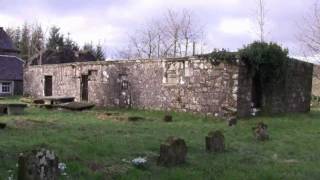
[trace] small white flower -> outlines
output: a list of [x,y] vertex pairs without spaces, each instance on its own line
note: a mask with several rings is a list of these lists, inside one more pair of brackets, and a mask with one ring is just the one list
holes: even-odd
[[63,172],[64,172],[66,168],[66,164],[64,163],[60,163],[59,162],[58,167],[62,173]]
[[134,159],[133,158],[132,162],[134,165],[139,166],[146,164],[147,162],[146,158],[139,157]]

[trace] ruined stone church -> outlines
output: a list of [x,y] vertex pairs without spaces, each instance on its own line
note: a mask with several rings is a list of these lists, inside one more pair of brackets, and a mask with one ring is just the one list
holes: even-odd
[[283,75],[285,78],[285,83],[275,83],[271,85],[272,92],[265,96],[260,92],[254,79],[248,75],[246,66],[239,60],[232,62],[223,62],[215,65],[200,56],[193,57],[151,60],[127,60],[96,62],[87,62],[63,64],[41,65],[30,66],[25,68],[24,75],[24,89],[25,95],[29,95],[34,97],[53,96],[71,96],[76,98],[76,101],[87,101],[92,102],[99,106],[110,107],[132,108],[191,112],[224,117],[228,111],[232,111],[239,117],[249,116],[253,106],[258,106],[262,109],[266,109],[271,113],[294,112],[308,112],[310,109],[313,65],[293,59],[289,61],[287,73]]

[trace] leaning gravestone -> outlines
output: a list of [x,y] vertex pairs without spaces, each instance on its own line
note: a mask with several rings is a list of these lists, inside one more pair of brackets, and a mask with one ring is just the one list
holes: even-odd
[[160,155],[158,159],[158,165],[169,166],[173,166],[182,164],[186,162],[187,148],[185,141],[183,139],[175,137],[169,137],[166,141],[165,143],[161,144],[160,149]]
[[261,122],[256,125],[258,126],[251,128],[253,129],[255,138],[259,141],[264,141],[269,140],[268,127],[267,125],[262,122]]
[[59,176],[58,159],[53,152],[45,149],[38,150],[40,151],[35,150],[29,153],[19,155],[18,168],[18,180],[57,180]]
[[205,139],[206,143],[206,148],[207,152],[224,152],[225,150],[225,141],[223,133],[220,131],[213,131],[208,134]]

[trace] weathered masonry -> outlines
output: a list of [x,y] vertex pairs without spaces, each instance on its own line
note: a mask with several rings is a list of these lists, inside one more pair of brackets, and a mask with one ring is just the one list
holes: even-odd
[[232,109],[236,110],[238,116],[245,116],[250,115],[253,103],[257,98],[261,99],[262,109],[265,105],[270,112],[276,113],[281,112],[307,112],[310,108],[310,104],[312,80],[312,65],[296,61],[290,62],[290,67],[286,75],[286,83],[274,83],[271,88],[275,90],[267,96],[263,94],[257,95],[258,91],[253,79],[248,74],[247,68],[239,61],[231,63],[222,63],[215,65],[204,59],[196,57],[184,58],[158,60],[146,60],[114,61],[79,63],[65,64],[30,66],[25,69],[24,77],[25,83],[24,89],[26,94],[34,97],[51,96],[75,96],[77,101],[86,101],[93,102],[100,106],[111,107],[130,107],[144,109],[155,109],[181,111],[200,113],[211,115],[225,116],[225,109]]

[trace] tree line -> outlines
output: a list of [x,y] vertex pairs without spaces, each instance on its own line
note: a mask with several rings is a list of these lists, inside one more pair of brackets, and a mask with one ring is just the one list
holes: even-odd
[[40,54],[47,50],[57,51],[70,50],[84,52],[88,52],[92,54],[99,61],[105,60],[105,56],[101,44],[95,46],[91,43],[85,43],[81,48],[78,43],[71,39],[69,34],[66,36],[61,32],[59,27],[55,26],[50,27],[48,35],[44,30],[40,24],[33,24],[25,23],[20,27],[10,27],[6,28],[6,32],[11,38],[15,46],[20,52],[20,57],[26,61],[30,60],[31,58]]

